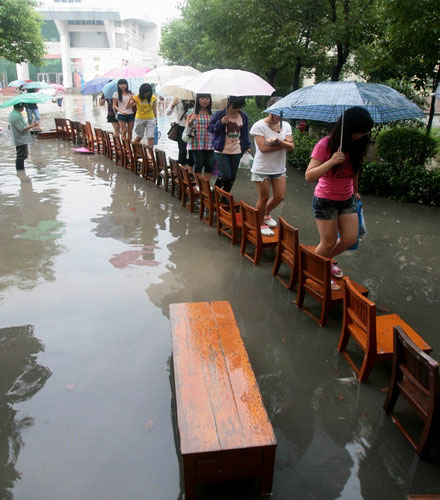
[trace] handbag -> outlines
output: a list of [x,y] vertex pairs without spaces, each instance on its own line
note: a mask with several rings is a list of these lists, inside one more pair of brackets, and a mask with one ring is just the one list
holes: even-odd
[[[178,139],[178,126],[179,126],[177,122],[172,122],[168,131],[167,135],[170,140],[177,141]],[[182,115],[179,120],[179,122],[181,121],[186,113],[186,111],[185,109]]]
[[186,125],[184,130],[182,134],[182,140],[187,143],[192,143],[195,137],[196,131],[194,127],[190,124],[189,124],[187,125]]
[[167,133],[168,139],[172,140],[173,141],[177,141],[178,135],[178,123],[174,122],[172,124],[171,122],[170,128]]

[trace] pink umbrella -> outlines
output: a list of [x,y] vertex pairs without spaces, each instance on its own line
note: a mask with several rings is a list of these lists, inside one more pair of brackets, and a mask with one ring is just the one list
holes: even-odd
[[115,67],[110,70],[102,75],[102,77],[111,77],[112,79],[119,78],[130,78],[141,77],[148,73],[150,70],[149,68],[137,66],[123,66],[119,67]]
[[51,83],[50,86],[55,89],[58,90],[63,90],[64,92],[65,88],[63,85],[62,85],[54,83]]

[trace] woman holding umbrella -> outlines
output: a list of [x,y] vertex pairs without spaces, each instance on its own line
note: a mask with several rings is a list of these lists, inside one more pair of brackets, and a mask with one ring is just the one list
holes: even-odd
[[183,141],[182,136],[186,123],[186,116],[189,109],[194,106],[194,102],[190,100],[182,100],[175,96],[166,111],[166,115],[171,115],[174,111],[177,125],[177,141],[179,154],[178,157],[178,162],[183,166],[188,166],[192,169],[194,163],[192,153],[191,151],[187,151],[187,143]]
[[[261,233],[266,236],[275,235],[270,227],[276,227],[277,223],[270,215],[271,211],[281,203],[285,196],[286,186],[286,152],[294,150],[294,145],[291,127],[288,122],[283,122],[278,115],[270,113],[267,117],[258,121],[252,126],[250,134],[254,136],[256,151],[251,170],[251,180],[255,183],[258,193],[258,200],[256,206],[260,215]],[[282,98],[274,96],[268,100],[268,108]],[[271,189],[273,193],[270,197]]]
[[[305,173],[305,179],[310,182],[318,181],[315,189],[313,201],[313,209],[320,237],[320,241],[315,251],[319,254],[331,258],[345,251],[356,243],[358,236],[358,220],[356,202],[359,198],[358,187],[358,178],[362,159],[365,154],[373,121],[368,111],[360,107],[352,107],[345,111],[333,128],[329,135],[320,140],[316,145],[312,153],[310,162]],[[342,277],[344,272],[338,267],[332,264],[332,274],[336,277]],[[332,281],[332,289],[336,290],[340,287]]]
[[188,111],[187,121],[187,125],[192,125],[195,131],[195,136],[192,142],[188,144],[188,149],[192,151],[194,162],[194,173],[202,173],[203,168],[206,176],[210,179],[213,168],[214,152],[212,142],[212,136],[208,131],[208,127],[212,113],[211,109],[212,101],[210,94],[198,94],[196,98],[195,108]]
[[135,116],[133,109],[132,97],[132,93],[128,88],[128,83],[126,79],[119,79],[117,87],[117,91],[113,95],[113,107],[117,114],[117,119],[119,123],[122,139],[128,139],[130,142],[132,138],[132,132],[134,124]]
[[115,111],[113,107],[113,100],[111,99],[106,99],[103,93],[100,97],[99,100],[99,104],[102,108],[106,103],[107,105],[107,122],[111,124],[113,128],[113,132],[114,134],[119,136],[120,132],[120,128],[118,120],[117,120]]

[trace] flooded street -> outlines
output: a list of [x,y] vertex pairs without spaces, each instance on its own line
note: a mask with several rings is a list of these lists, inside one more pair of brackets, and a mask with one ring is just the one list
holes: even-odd
[[[271,275],[273,253],[263,253],[263,264],[255,268],[230,242],[180,206],[180,201],[100,155],[77,155],[67,140],[33,140],[24,175],[16,175],[14,149],[7,130],[7,109],[0,112],[0,199],[0,498],[11,500],[172,500],[183,498],[175,431],[175,417],[170,368],[172,361],[169,303],[220,300],[230,301],[278,441],[273,492],[273,499],[403,499],[409,493],[440,494],[440,441],[425,460],[418,459],[407,441],[382,410],[391,373],[391,363],[377,363],[367,384],[359,384],[344,357],[337,352],[342,317],[340,307],[333,310],[327,327],[322,328],[294,305],[296,293],[287,291]],[[438,324],[440,297],[440,209],[396,202],[381,198],[363,198],[368,234],[358,250],[342,255],[338,262],[349,276],[368,287],[379,311],[397,313],[433,346],[433,357],[440,361],[440,340]],[[298,228],[301,244],[316,244],[318,236],[311,208],[313,186],[305,183],[303,173],[288,168],[287,198],[275,212]],[[67,97],[64,116],[112,129],[102,108],[92,108],[91,98]],[[253,481],[200,487],[200,499],[258,499]],[[248,170],[239,170],[233,197],[255,204],[257,196]],[[59,115],[55,103],[41,105],[44,128],[53,128],[53,118]],[[162,145],[171,156],[177,148],[165,140],[169,121],[161,116]],[[417,420],[413,429],[422,429]]]

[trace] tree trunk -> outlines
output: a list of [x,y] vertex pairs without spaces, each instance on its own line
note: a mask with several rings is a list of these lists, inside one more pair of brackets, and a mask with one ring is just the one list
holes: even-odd
[[303,66],[303,64],[300,57],[296,57],[296,63],[294,73],[292,85],[293,87],[293,91],[294,91],[300,88],[300,78],[301,70]]
[[[426,129],[427,134],[429,134],[432,127],[433,120],[435,111],[436,95],[435,97],[435,93],[432,97],[429,114],[428,123]],[[435,92],[440,82],[440,70],[439,70],[433,79],[433,92]]]
[[276,76],[278,72],[278,69],[276,68],[271,68],[266,74],[268,82],[273,86],[274,86],[274,81]]
[[342,44],[338,43],[337,46],[337,61],[335,65],[332,70],[331,79],[331,81],[339,81],[340,75],[341,72],[344,65],[347,60],[349,52],[349,50],[347,47],[343,48]]

